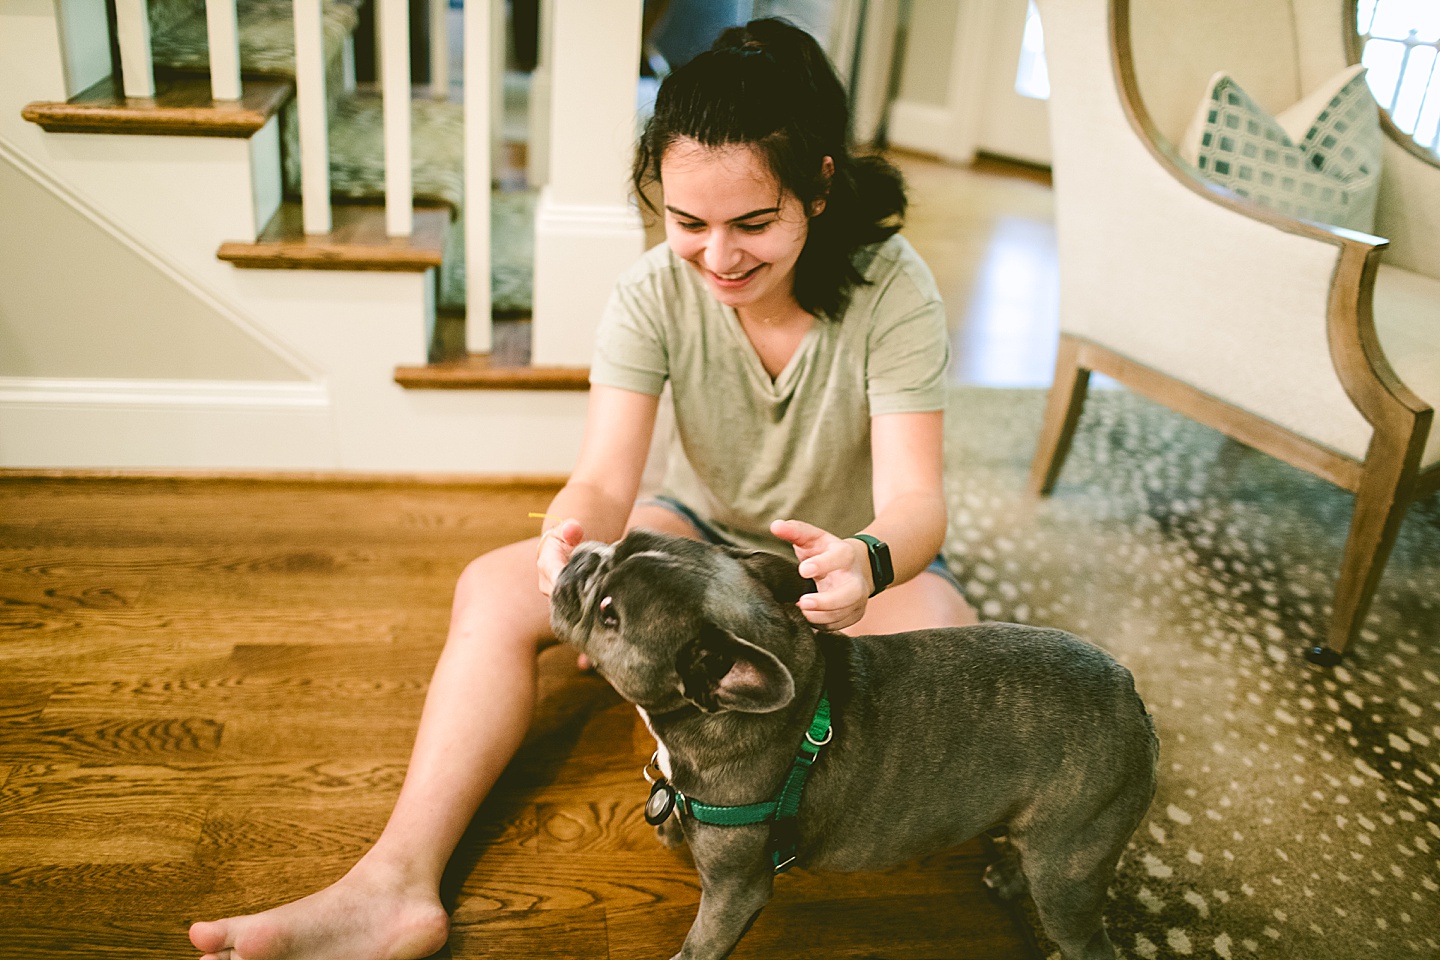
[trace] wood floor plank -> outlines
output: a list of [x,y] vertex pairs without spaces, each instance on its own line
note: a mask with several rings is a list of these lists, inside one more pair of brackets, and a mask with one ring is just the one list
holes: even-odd
[[60,813],[22,812],[6,816],[0,824],[0,864],[20,864],[42,860],[48,866],[149,863],[179,860],[193,856],[201,836],[203,818],[195,812],[180,811],[129,810],[123,813],[93,809]]
[[377,840],[389,811],[389,804],[379,799],[369,804],[349,804],[329,809],[324,817],[315,817],[311,811],[277,805],[264,805],[265,797],[222,797],[205,820],[197,841],[196,854],[202,861],[225,863],[254,856],[255,851],[263,850],[268,857],[298,859],[316,857],[355,861]]
[[[353,714],[361,707],[402,709],[422,700],[429,677],[420,678],[418,668],[409,676],[338,677],[288,676],[262,676],[221,673],[214,661],[198,660],[188,666],[178,666],[173,677],[128,677],[103,680],[66,681],[55,685],[47,704],[49,716],[80,717],[123,710],[133,714],[175,710],[183,706],[191,713],[235,715],[245,713],[269,721],[277,714],[295,717],[297,702],[310,700],[309,706],[322,717],[326,712]],[[405,718],[372,717],[365,718],[405,727]],[[305,723],[304,716],[294,722]]]
[[194,957],[197,953],[190,944],[184,927],[178,927],[161,906],[152,906],[142,898],[113,899],[108,908],[100,907],[98,896],[78,909],[80,916],[100,918],[94,922],[76,923],[76,912],[54,909],[49,916],[12,915],[0,928],[4,933],[6,956],[28,960],[72,960],[77,956],[101,956],[118,960],[153,960],[158,957]]
[[48,717],[42,719],[0,723],[0,757],[9,762],[37,764],[77,762],[94,765],[165,763],[180,760],[203,760],[218,751],[223,724],[208,718],[141,718],[105,719]]
[[146,579],[133,577],[118,577],[108,574],[103,577],[105,582],[98,584],[92,581],[72,581],[50,577],[38,578],[0,577],[0,617],[47,615],[74,610],[123,610],[135,607],[146,583]]
[[99,808],[140,815],[158,805],[168,808],[185,805],[208,807],[216,793],[244,790],[315,810],[324,810],[329,806],[395,796],[403,779],[404,763],[323,762],[296,761],[94,767],[63,765],[18,768],[0,792],[0,817],[23,811],[33,814],[79,815]]
[[[885,957],[900,960],[1015,960],[1014,941],[1009,932],[967,923],[967,903],[954,897],[922,894],[796,903],[777,897],[762,912],[731,956],[737,960],[755,960],[780,956],[802,960]],[[607,916],[610,960],[649,958],[679,946],[694,918],[693,910],[668,904],[643,911],[610,912]]]
[[631,854],[592,854],[581,857],[532,857],[508,856],[487,850],[460,887],[459,900],[463,907],[456,915],[468,917],[489,911],[568,911],[599,903],[609,911],[646,908],[671,903],[697,904],[699,895],[699,881],[693,866],[666,851],[648,857]]
[[203,863],[189,857],[182,860],[104,863],[86,862],[68,865],[44,864],[27,864],[0,867],[0,889],[5,902],[12,905],[28,900],[47,900],[53,905],[59,903],[71,909],[76,907],[75,897],[100,893],[105,896],[130,895],[169,896],[181,891],[191,894],[202,893],[213,888],[217,867],[212,863]]
[[53,682],[45,681],[20,682],[16,681],[0,681],[0,726],[8,722],[31,720],[37,718],[47,705],[57,685]]
[[[540,913],[525,911],[493,911],[473,919],[453,922],[450,949],[453,960],[513,960],[521,957],[536,960],[605,960],[609,955],[605,908],[597,905],[568,910]],[[651,957],[660,955],[652,950]]]

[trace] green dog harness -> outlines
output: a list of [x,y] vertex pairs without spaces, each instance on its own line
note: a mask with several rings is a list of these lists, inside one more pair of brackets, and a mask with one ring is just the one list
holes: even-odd
[[810,725],[779,791],[773,800],[751,804],[732,806],[706,804],[688,797],[676,788],[662,775],[652,776],[648,767],[657,765],[655,756],[645,771],[646,778],[653,785],[645,808],[645,821],[657,826],[665,821],[675,809],[701,823],[718,826],[744,826],[769,822],[771,826],[770,848],[774,873],[781,873],[795,863],[798,840],[798,810],[806,781],[819,752],[833,738],[828,697],[823,690]]

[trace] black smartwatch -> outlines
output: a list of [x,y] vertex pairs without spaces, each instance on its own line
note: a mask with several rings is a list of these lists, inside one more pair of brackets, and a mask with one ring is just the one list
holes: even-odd
[[864,543],[867,549],[874,588],[870,596],[875,596],[894,582],[894,571],[889,546],[878,538],[862,533],[851,537]]

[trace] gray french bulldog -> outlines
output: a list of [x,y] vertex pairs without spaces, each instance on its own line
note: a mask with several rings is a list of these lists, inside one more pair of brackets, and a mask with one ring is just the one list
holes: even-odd
[[[1100,910],[1123,848],[1145,814],[1155,790],[1158,740],[1130,673],[1099,648],[1058,630],[998,623],[861,638],[815,630],[794,603],[814,586],[787,560],[637,529],[616,544],[582,543],[558,578],[550,600],[555,635],[580,649],[618,693],[638,707],[657,740],[661,778],[646,812],[666,844],[689,843],[703,889],[697,916],[677,957],[697,960],[726,957],[770,898],[782,846],[807,868],[851,871],[884,868],[954,846],[988,829],[1006,828],[1011,853],[987,870],[985,881],[1006,899],[1030,891],[1043,926],[1066,960],[1114,958]],[[772,822],[732,826],[700,821],[698,810],[761,804],[777,797],[796,765],[797,747],[808,739],[817,751],[787,835]],[[814,737],[822,690],[830,706],[830,732]],[[682,797],[675,814],[669,814],[666,792]]]

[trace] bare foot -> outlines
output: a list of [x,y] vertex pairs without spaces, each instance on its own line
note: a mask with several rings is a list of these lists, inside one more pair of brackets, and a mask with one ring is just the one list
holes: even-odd
[[391,876],[374,876],[383,871],[367,868],[364,860],[333,885],[310,896],[262,913],[192,924],[189,934],[192,944],[204,953],[202,960],[407,960],[418,960],[440,950],[448,938],[448,917],[433,888],[399,882]]

